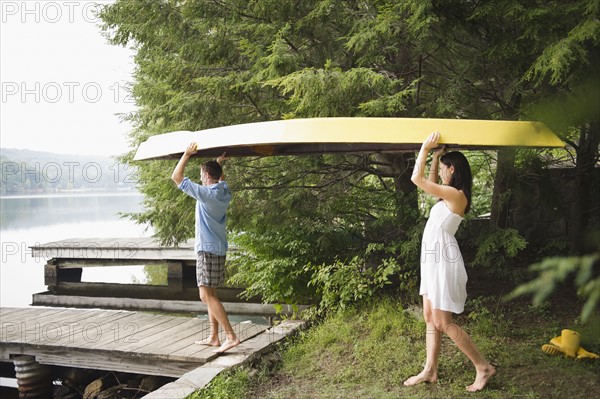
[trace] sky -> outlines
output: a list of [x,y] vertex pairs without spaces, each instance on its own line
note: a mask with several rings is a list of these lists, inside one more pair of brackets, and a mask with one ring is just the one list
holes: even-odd
[[125,85],[132,82],[134,69],[133,50],[109,44],[101,32],[95,12],[101,5],[110,4],[115,0],[79,1],[20,1],[0,0],[0,76],[1,86],[0,119],[0,147],[5,148],[15,148],[69,154],[114,156],[123,154],[129,150],[127,135],[131,128],[129,124],[120,120],[118,114],[126,114],[136,109]]

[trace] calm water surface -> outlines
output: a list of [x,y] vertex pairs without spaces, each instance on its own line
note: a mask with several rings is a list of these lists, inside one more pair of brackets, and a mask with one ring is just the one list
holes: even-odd
[[[119,213],[139,212],[143,209],[141,202],[143,197],[136,193],[120,193],[116,194],[84,194],[4,197],[0,198],[0,230],[1,252],[0,281],[0,307],[25,307],[31,304],[33,294],[47,290],[44,284],[44,265],[47,259],[31,257],[30,246],[59,240],[77,238],[146,237],[152,236],[152,231],[145,226],[139,225],[128,219],[119,217]],[[83,268],[82,281],[91,281],[121,283],[145,283],[146,276],[141,265],[137,266],[102,268],[98,267]]]

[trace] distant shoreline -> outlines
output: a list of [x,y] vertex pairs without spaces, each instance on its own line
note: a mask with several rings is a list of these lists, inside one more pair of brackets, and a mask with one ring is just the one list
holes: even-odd
[[7,195],[0,196],[0,199],[20,199],[43,198],[55,198],[78,197],[104,197],[127,196],[143,196],[143,194],[138,191],[133,191],[129,190],[125,191],[95,191],[87,190],[85,191],[65,191],[54,193],[25,194]]

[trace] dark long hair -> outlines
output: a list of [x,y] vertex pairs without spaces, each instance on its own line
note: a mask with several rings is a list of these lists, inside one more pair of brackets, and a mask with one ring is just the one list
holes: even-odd
[[451,177],[448,185],[453,187],[458,190],[462,190],[466,197],[468,202],[465,210],[465,214],[469,212],[471,204],[472,178],[472,172],[468,161],[462,153],[454,151],[445,154],[440,158],[440,162],[444,163],[447,167],[454,166],[454,172]]

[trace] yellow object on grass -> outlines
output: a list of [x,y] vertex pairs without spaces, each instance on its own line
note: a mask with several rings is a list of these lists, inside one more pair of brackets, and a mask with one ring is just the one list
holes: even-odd
[[561,335],[553,338],[550,340],[550,344],[546,344],[542,346],[542,351],[548,354],[553,355],[563,354],[568,357],[575,358],[578,360],[587,359],[595,359],[600,358],[600,356],[586,350],[580,346],[580,336],[578,332],[571,330],[565,329],[561,331]]

